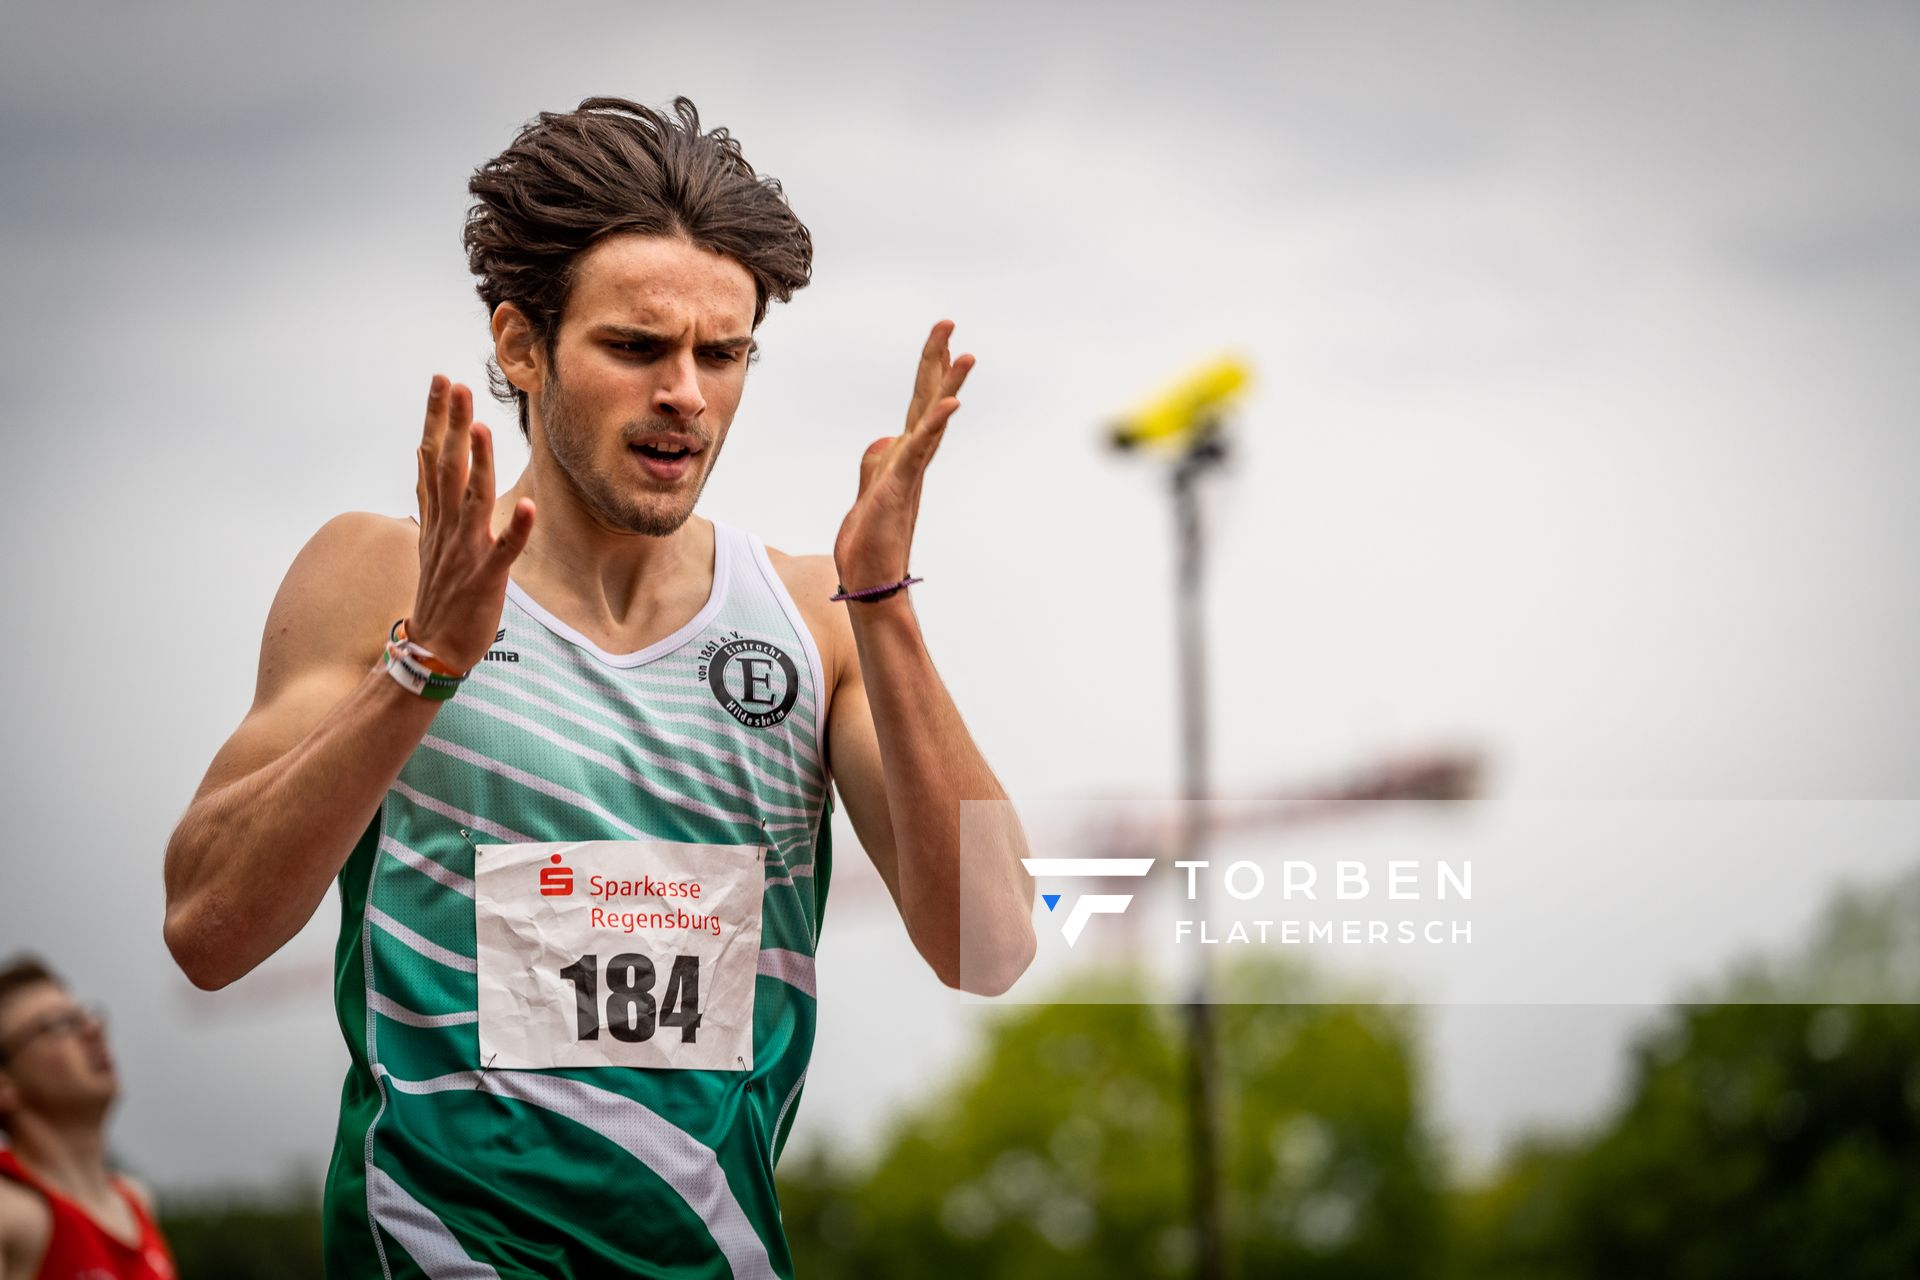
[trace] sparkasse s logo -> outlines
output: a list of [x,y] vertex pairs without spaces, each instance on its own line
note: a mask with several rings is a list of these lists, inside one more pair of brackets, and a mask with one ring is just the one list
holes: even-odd
[[574,891],[574,875],[572,869],[562,864],[561,854],[557,852],[551,855],[550,862],[554,864],[540,868],[540,887],[539,891],[542,896],[570,896]]
[[[1037,879],[1068,877],[1104,878],[1125,876],[1138,877],[1147,875],[1155,861],[1151,858],[1021,858],[1026,870]],[[1062,932],[1069,946],[1074,946],[1093,914],[1121,914],[1132,901],[1132,894],[1087,894],[1076,899],[1063,921]],[[1056,910],[1063,895],[1056,893],[1042,893],[1042,898],[1049,912]]]

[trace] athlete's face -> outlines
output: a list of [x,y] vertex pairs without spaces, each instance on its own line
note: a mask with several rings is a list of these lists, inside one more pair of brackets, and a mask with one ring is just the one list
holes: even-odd
[[0,1004],[0,1096],[0,1111],[30,1110],[38,1114],[64,1118],[102,1115],[117,1093],[117,1081],[102,1022],[56,983],[46,982],[19,988]]
[[576,259],[574,284],[541,385],[533,396],[533,429],[594,520],[611,530],[661,536],[675,532],[689,517],[720,452],[742,393],[751,340],[756,296],[752,277],[740,263],[682,239],[628,234],[608,238]]

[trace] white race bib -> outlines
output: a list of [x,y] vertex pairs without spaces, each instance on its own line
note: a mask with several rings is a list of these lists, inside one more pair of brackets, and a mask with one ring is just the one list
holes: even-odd
[[740,1071],[753,1066],[753,1007],[759,957],[766,846],[693,844],[645,840],[477,846],[475,885],[480,1060],[485,1068],[534,1069],[609,1066]]

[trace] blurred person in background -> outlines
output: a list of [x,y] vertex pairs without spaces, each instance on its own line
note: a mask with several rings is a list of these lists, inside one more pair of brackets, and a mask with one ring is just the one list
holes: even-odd
[[105,1121],[119,1090],[100,1012],[79,1005],[58,978],[39,960],[20,956],[0,969],[0,1127],[6,1142],[0,1149],[0,1280],[172,1280],[175,1274],[171,1254],[155,1223],[150,1196],[137,1183],[112,1173],[106,1162]]

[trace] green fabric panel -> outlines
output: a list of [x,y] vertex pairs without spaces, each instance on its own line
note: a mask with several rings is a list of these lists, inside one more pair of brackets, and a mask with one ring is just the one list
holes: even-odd
[[[696,1209],[610,1135],[542,1107],[485,1091],[476,1024],[420,1028],[395,1015],[374,1018],[370,1049],[364,984],[401,1009],[428,1016],[471,1012],[478,996],[475,976],[427,957],[380,927],[362,927],[369,903],[432,945],[467,958],[475,954],[473,900],[380,847],[381,835],[462,878],[474,876],[474,844],[646,838],[713,844],[772,844],[794,883],[770,885],[763,900],[762,945],[812,956],[830,876],[832,798],[817,758],[815,675],[801,636],[739,539],[720,610],[683,643],[636,667],[611,666],[510,600],[493,653],[459,696],[445,704],[340,877],[343,923],[336,963],[336,1004],[352,1057],[326,1196],[328,1274],[358,1278],[382,1274],[375,1240],[384,1241],[391,1275],[416,1274],[398,1239],[370,1223],[365,1185],[367,1158],[417,1200],[467,1253],[508,1275],[705,1277],[729,1274],[725,1260]],[[813,996],[765,974],[755,982],[754,1064],[750,1073],[609,1069],[503,1074],[576,1079],[644,1108],[714,1153],[723,1185],[781,1277],[792,1273],[774,1191],[773,1164],[792,1124],[818,1018]],[[798,680],[786,718],[767,723],[737,717],[711,683],[738,668],[707,668],[707,658],[741,637],[787,654]],[[422,1094],[376,1083],[376,1063],[397,1081],[450,1080],[463,1086]],[[621,1102],[593,1123],[641,1113]],[[749,698],[739,679],[724,685],[727,698]]]

